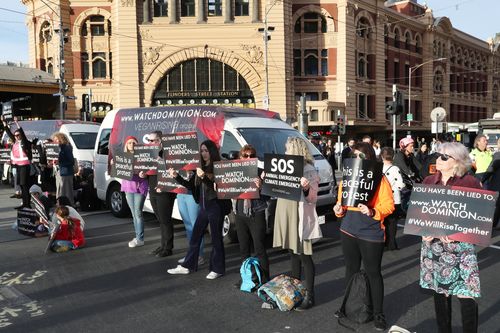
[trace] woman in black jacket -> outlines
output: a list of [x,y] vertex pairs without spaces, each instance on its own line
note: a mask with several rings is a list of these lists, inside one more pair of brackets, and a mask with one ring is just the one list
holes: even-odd
[[214,173],[213,162],[220,161],[220,155],[216,145],[213,141],[207,140],[200,145],[200,160],[201,168],[196,168],[196,174],[192,176],[189,180],[185,180],[172,168],[169,169],[170,175],[175,178],[177,182],[191,190],[195,200],[200,206],[200,211],[195,223],[192,234],[187,255],[186,255],[183,263],[175,268],[167,270],[169,274],[188,274],[192,271],[196,271],[198,267],[198,262],[199,250],[204,233],[209,224],[210,230],[212,246],[209,268],[210,271],[206,278],[212,280],[221,277],[225,272],[225,255],[222,232],[223,222],[224,216],[220,200],[217,199],[217,195],[214,185]]
[[52,135],[53,142],[59,145],[60,151],[59,150],[58,160],[54,161],[56,168],[56,198],[63,196],[67,197],[70,200],[71,206],[74,206],[73,180],[74,174],[74,159],[72,146],[67,136],[61,132],[57,132]]

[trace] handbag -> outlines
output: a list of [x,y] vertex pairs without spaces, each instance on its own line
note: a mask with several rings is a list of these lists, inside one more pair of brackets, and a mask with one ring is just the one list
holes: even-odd
[[275,305],[282,311],[290,311],[302,302],[305,296],[306,288],[302,285],[301,281],[292,277],[282,274],[281,274],[263,285],[258,289],[258,296],[264,301],[270,303],[274,306]]

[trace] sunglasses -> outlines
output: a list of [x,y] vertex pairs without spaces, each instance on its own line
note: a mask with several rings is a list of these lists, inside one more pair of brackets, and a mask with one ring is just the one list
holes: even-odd
[[148,142],[156,142],[156,139],[147,139]]
[[246,158],[254,158],[255,156],[254,154],[248,153],[243,153],[241,156],[241,157]]
[[358,152],[360,153],[355,154],[357,153],[351,153],[351,157],[354,158],[366,159],[366,155],[362,152]]
[[449,160],[450,158],[454,160],[456,159],[452,156],[447,154],[439,153],[437,153],[437,156],[442,159],[441,160],[445,162]]
[[21,134],[17,133],[13,135],[16,137],[21,137]]

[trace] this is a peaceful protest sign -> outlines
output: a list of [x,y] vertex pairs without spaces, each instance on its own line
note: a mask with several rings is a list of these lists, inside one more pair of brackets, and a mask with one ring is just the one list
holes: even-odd
[[255,180],[258,176],[258,159],[256,158],[249,159],[229,160],[214,162],[214,169],[215,181],[217,188],[217,194],[219,199],[254,199],[259,197],[259,191],[255,182]]
[[367,204],[372,199],[376,192],[382,178],[382,163],[375,161],[359,159],[360,158],[352,158],[343,160],[342,196],[341,205],[355,207],[359,204]]
[[265,175],[261,192],[266,195],[291,200],[300,200],[302,192],[300,181],[303,175],[304,161],[303,156],[272,154],[264,154],[264,169]]
[[134,150],[134,154],[133,169],[135,174],[141,171],[147,172],[148,171],[157,171],[158,158],[161,147],[160,145],[135,145]]
[[134,161],[134,156],[132,153],[128,153],[120,151],[115,151],[113,158],[113,164],[111,168],[111,176],[117,178],[128,180],[132,180],[134,173],[134,167],[133,169]]
[[157,188],[164,192],[170,192],[180,194],[184,194],[188,193],[188,189],[181,185],[172,177],[171,177],[167,167],[164,160],[158,160],[158,166]]
[[187,132],[185,133],[164,134],[161,139],[163,148],[163,156],[165,160],[167,168],[173,168],[176,170],[194,170],[199,167],[200,161],[199,148],[197,134],[196,132]]
[[446,236],[454,240],[485,246],[489,245],[491,240],[492,220],[498,193],[490,191],[460,187],[447,187],[436,185],[421,185],[417,184],[413,187],[406,219],[404,233],[414,235],[439,237]]

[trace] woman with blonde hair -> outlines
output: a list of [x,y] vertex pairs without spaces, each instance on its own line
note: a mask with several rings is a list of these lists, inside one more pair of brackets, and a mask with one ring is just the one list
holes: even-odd
[[69,199],[72,206],[74,206],[73,181],[74,173],[74,162],[73,149],[66,135],[60,132],[57,132],[52,135],[53,142],[59,145],[60,149],[58,159],[54,161],[56,177],[56,199],[62,196],[66,196]]
[[301,197],[299,201],[278,198],[276,206],[276,212],[274,230],[273,246],[289,250],[291,261],[292,277],[301,279],[302,266],[304,267],[305,279],[305,283],[307,291],[306,296],[297,310],[304,310],[308,309],[314,305],[314,287],[315,269],[312,257],[312,241],[321,238],[322,235],[316,212],[316,205],[319,181],[319,177],[314,166],[314,160],[304,140],[298,137],[289,137],[286,143],[286,155],[296,155],[304,157],[304,165],[303,176],[300,181],[302,189]]

